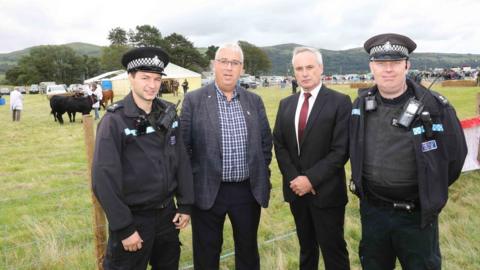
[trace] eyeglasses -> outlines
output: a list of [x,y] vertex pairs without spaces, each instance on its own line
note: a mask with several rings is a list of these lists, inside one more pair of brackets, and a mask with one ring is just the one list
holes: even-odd
[[221,65],[227,67],[230,63],[232,66],[233,67],[238,67],[243,64],[241,63],[243,62],[241,62],[237,60],[231,60],[231,61],[227,59],[223,58],[221,59],[216,59],[217,62],[221,64]]

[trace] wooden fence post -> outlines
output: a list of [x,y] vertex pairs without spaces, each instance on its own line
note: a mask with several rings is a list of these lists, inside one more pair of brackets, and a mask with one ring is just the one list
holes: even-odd
[[[97,269],[103,270],[103,263],[105,255],[106,243],[106,220],[105,215],[102,208],[94,195],[92,190],[91,194],[93,206],[93,227],[94,231],[95,251],[96,261],[97,265]],[[94,150],[94,143],[95,145],[94,135],[93,120],[91,115],[83,115],[84,140],[85,140],[86,149],[88,165],[87,172],[90,185],[92,181],[91,176],[91,172]]]

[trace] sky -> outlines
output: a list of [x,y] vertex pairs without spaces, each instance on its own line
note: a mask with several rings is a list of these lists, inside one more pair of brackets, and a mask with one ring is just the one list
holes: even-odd
[[6,53],[40,45],[58,45],[73,42],[81,42],[104,46],[110,45],[107,37],[110,30],[119,26],[127,31],[141,25],[147,24],[158,27],[163,37],[175,32],[183,35],[193,42],[195,47],[203,47],[241,40],[260,46],[268,46],[289,43],[293,43],[331,50],[341,50],[359,47],[369,38],[378,34],[392,32],[410,36],[417,44],[417,52],[465,53],[480,54],[480,1],[472,0],[404,0],[400,1],[376,0],[290,0],[286,1],[264,0],[242,0],[238,1],[220,0],[145,0],[135,1],[89,0],[74,1],[66,0],[0,0],[0,53]]

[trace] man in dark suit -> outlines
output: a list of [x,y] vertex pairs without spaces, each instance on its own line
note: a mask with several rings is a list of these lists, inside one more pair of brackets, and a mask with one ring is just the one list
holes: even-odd
[[351,111],[351,102],[349,97],[326,87],[320,82],[323,71],[322,56],[317,49],[305,47],[297,47],[293,52],[292,62],[296,79],[301,88],[300,92],[283,99],[280,103],[273,134],[276,156],[283,178],[283,187],[284,199],[288,202],[295,221],[300,247],[300,269],[318,269],[319,251],[320,247],[326,269],[349,269],[349,260],[344,237],[344,226],[345,206],[347,202],[346,187],[344,165],[348,158],[348,124]]
[[195,205],[192,212],[192,223],[194,266],[196,270],[219,269],[219,260],[223,239],[223,227],[227,213],[232,224],[235,247],[235,264],[237,270],[251,270],[260,269],[257,241],[257,233],[260,217],[261,207],[267,207],[271,188],[269,166],[271,159],[272,138],[264,106],[259,96],[236,85],[243,68],[243,52],[237,44],[225,44],[217,50],[214,62],[215,82],[200,89],[187,94],[183,103],[181,117],[181,128],[186,147],[191,157],[194,179]]

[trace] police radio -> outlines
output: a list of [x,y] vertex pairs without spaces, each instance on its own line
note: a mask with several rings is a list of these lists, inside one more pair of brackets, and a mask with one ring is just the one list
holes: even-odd
[[[424,105],[423,100],[426,95],[426,91],[418,101],[415,97],[411,97],[408,101],[403,107],[398,118],[394,118],[392,122],[393,126],[400,126],[409,129],[412,123],[418,115],[420,118],[424,124],[427,130],[427,138],[432,136],[431,132],[432,122],[429,112],[423,112]],[[438,78],[437,76],[432,82],[428,88],[426,88],[427,92],[431,90],[430,89]]]
[[365,97],[365,111],[375,111],[377,107],[377,102],[374,95],[373,95],[371,91],[369,91],[367,97]]
[[165,131],[169,129],[177,115],[177,108],[180,102],[180,100],[179,100],[176,105],[172,105],[168,106],[167,107],[160,116],[156,119],[155,124],[158,130]]
[[410,128],[410,126],[414,120],[422,111],[424,106],[422,101],[423,99],[423,95],[420,101],[419,99],[418,101],[415,97],[411,97],[403,107],[401,112],[398,118],[396,119],[395,124],[398,126],[404,127],[408,129]]

